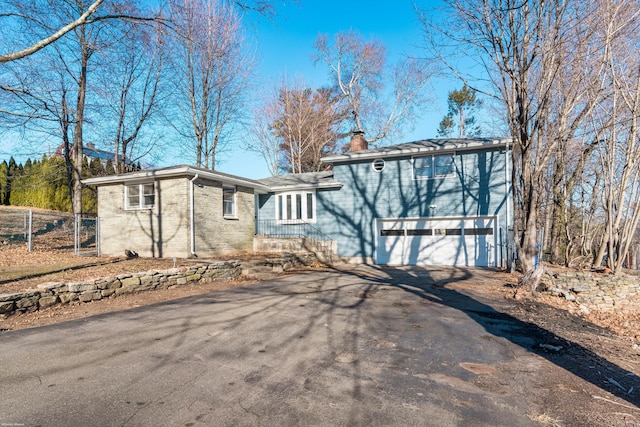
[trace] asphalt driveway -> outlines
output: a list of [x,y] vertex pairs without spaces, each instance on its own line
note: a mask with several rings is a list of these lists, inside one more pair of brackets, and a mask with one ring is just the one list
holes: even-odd
[[[350,425],[517,426],[538,425],[545,415],[538,398],[531,399],[531,391],[551,363],[528,350],[534,339],[518,324],[478,298],[428,285],[433,279],[427,270],[353,267],[345,271],[307,272],[249,286],[41,328],[0,333],[0,425],[120,425],[124,426],[269,425]],[[472,280],[473,270],[451,270],[450,280]]]

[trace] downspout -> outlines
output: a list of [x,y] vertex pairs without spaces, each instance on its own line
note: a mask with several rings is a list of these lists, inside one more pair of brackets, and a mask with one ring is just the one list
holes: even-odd
[[509,201],[511,197],[509,181],[510,181],[509,177],[511,174],[509,168],[509,159],[510,155],[509,150],[509,142],[508,138],[506,142],[505,159],[505,195],[506,199],[505,208],[505,253],[507,257],[506,263],[506,267],[513,273],[512,256],[510,253],[509,247],[510,247],[508,238],[509,234],[510,213],[509,206]]
[[190,181],[190,252],[193,257],[197,257],[195,250],[195,226],[194,203],[194,181],[200,176],[196,173],[194,177]]

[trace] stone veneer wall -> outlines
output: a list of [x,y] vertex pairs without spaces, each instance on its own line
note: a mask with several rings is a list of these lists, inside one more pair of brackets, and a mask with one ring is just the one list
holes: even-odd
[[640,278],[624,274],[614,275],[586,272],[562,272],[554,275],[554,286],[548,290],[551,294],[564,297],[568,300],[577,302],[582,307],[592,310],[608,312],[637,313],[640,309]]

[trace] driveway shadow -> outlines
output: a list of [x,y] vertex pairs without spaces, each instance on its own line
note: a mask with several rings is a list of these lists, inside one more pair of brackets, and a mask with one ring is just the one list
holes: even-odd
[[375,274],[368,274],[367,269],[357,268],[336,269],[343,274],[353,275],[364,280],[386,286],[392,286],[436,304],[440,304],[461,311],[495,337],[502,337],[526,350],[539,356],[592,384],[636,406],[640,406],[640,376],[613,363],[589,349],[568,339],[560,337],[548,330],[533,323],[521,320],[507,313],[501,312],[479,300],[447,286],[456,282],[474,279],[473,269],[459,268],[452,270],[453,274],[446,278],[433,277],[428,268],[413,267],[369,266]]

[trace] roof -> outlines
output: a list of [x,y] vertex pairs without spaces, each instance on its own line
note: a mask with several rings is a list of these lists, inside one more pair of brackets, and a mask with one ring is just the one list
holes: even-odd
[[325,171],[323,172],[315,172],[292,174],[274,176],[258,180],[261,183],[271,188],[272,191],[291,190],[297,190],[321,188],[339,188],[343,184],[333,178],[333,171]]
[[325,157],[320,160],[326,163],[333,163],[372,159],[396,157],[400,157],[423,154],[438,151],[459,151],[495,148],[504,147],[511,141],[511,138],[465,138],[463,139],[427,139],[367,150],[347,153],[340,155]]
[[[95,158],[102,161],[114,160],[115,155],[113,152],[100,149],[96,148],[94,143],[88,143],[82,147],[83,151],[83,155],[90,158]],[[64,157],[64,142],[57,147],[52,156],[62,158]],[[124,161],[128,164],[132,163],[127,157]]]
[[269,191],[269,187],[259,182],[254,180],[216,171],[184,165],[170,167],[119,174],[92,178],[88,178],[81,181],[85,184],[98,186],[103,185],[141,181],[157,178],[175,178],[180,177],[208,179],[234,185],[238,185],[248,187],[261,192],[265,192]]

